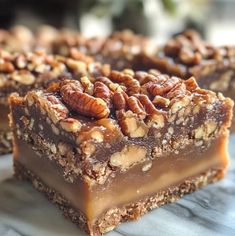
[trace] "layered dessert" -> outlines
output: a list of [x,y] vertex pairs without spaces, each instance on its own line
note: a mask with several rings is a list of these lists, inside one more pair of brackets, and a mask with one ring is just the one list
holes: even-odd
[[[229,97],[235,100],[235,46],[214,46],[204,41],[198,33],[194,31],[187,31],[169,40],[154,56],[148,55],[138,55],[136,59],[136,64],[134,64],[134,69],[143,69],[147,70],[151,68],[155,68],[170,75],[180,76],[182,78],[187,79],[193,76],[196,78],[197,82],[201,88],[223,93],[227,97]],[[235,132],[235,121],[234,119],[232,128]]]
[[[12,150],[10,129],[8,123],[8,115],[9,111],[7,99],[12,92],[17,92],[21,95],[23,95],[27,92],[35,88],[43,88],[45,87],[66,75],[75,78],[73,79],[80,78],[80,76],[89,74],[91,76],[106,75],[110,73],[109,65],[102,65],[96,62],[91,58],[75,50],[71,50],[70,56],[66,57],[47,54],[43,51],[38,51],[34,53],[29,52],[27,53],[11,53],[4,51],[0,51],[0,111],[1,115],[0,120],[0,154],[8,153]],[[87,85],[89,88],[89,82],[84,81]]]
[[[10,96],[10,117],[14,138],[14,161],[15,175],[18,179],[30,181],[35,188],[45,194],[52,203],[58,204],[64,215],[92,236],[101,235],[113,229],[122,222],[136,219],[154,208],[173,202],[187,194],[193,192],[206,185],[217,181],[224,177],[228,164],[227,142],[232,115],[233,101],[222,95],[200,88],[193,77],[187,80],[160,74],[158,71],[152,70],[148,72],[133,72],[130,68],[120,72],[112,70],[108,76],[98,76],[94,78],[83,76],[76,80],[64,79],[45,90],[30,91],[23,97],[15,93]],[[93,85],[89,91],[83,83],[84,78]]]
[[129,30],[118,31],[114,32],[106,37],[85,37],[79,32],[68,28],[57,29],[48,25],[44,25],[40,27],[34,32],[26,27],[17,25],[8,30],[0,29],[0,48],[6,51],[15,53],[16,52],[31,52],[40,49],[42,49],[49,53],[65,56],[70,56],[71,48],[74,48],[81,52],[94,58],[94,60],[105,64],[107,63],[111,65],[113,69],[121,70],[125,68],[132,68],[132,64],[135,56],[141,53],[148,55],[156,53],[156,46],[154,42],[148,38],[144,36],[136,34]]
[[32,50],[33,44],[34,46],[35,38],[33,32],[27,28],[28,27],[18,25],[13,27],[8,30],[2,29],[0,29],[0,49],[3,49],[9,52],[14,52],[19,51],[23,52],[24,51],[28,51]]

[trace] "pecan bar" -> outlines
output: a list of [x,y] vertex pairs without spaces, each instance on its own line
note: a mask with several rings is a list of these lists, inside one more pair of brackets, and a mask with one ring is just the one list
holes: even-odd
[[64,215],[91,235],[100,235],[111,230],[123,221],[134,220],[156,207],[175,201],[186,194],[194,191],[203,186],[223,178],[228,164],[227,141],[232,114],[233,102],[222,95],[199,88],[194,79],[185,80],[160,74],[153,70],[148,73],[126,70],[122,72],[112,71],[108,77],[100,77],[90,80],[94,88],[88,92],[81,80],[63,80],[52,89],[28,92],[24,98],[14,94],[10,97],[11,111],[11,125],[14,135],[14,160],[15,174],[17,178],[30,181],[34,187],[45,194],[51,202],[58,204]]
[[30,51],[32,48],[35,41],[35,38],[33,33],[26,27],[18,25],[13,27],[8,30],[0,29],[0,48],[5,50],[9,52],[22,51]]
[[[136,60],[136,65],[133,67],[144,69],[154,68],[160,70],[161,72],[187,79],[193,76],[196,78],[197,82],[201,88],[208,89],[217,92],[222,92],[224,96],[229,97],[235,100],[235,46],[224,46],[216,47],[202,40],[202,39],[198,33],[194,31],[187,31],[169,40],[155,56],[143,55],[138,56]],[[235,132],[235,121],[234,119],[232,128]]]
[[35,33],[25,26],[18,25],[13,27],[12,27],[7,30],[3,29],[0,29],[0,48],[4,50],[12,53],[19,52],[27,52],[34,51],[38,49],[43,49],[48,52],[52,52],[52,46],[57,39],[63,32],[65,30],[58,30],[55,28],[51,26],[47,25],[43,25],[37,29]]
[[[94,62],[92,58],[84,55],[75,50],[71,50],[71,54],[70,57],[65,57],[46,54],[42,51],[38,51],[34,53],[13,53],[11,54],[5,51],[0,51],[0,111],[1,115],[0,120],[0,154],[9,153],[11,150],[11,133],[8,124],[8,107],[7,100],[11,92],[17,92],[21,95],[23,95],[28,91],[34,88],[43,88],[64,76],[73,76],[73,78],[80,78],[80,76],[89,74],[94,76],[101,75],[105,75],[110,73],[109,65],[101,65],[100,63]],[[88,81],[84,80],[83,83],[86,86],[88,91],[92,85]]]
[[120,70],[127,68],[132,68],[134,59],[137,54],[142,53],[149,54],[155,52],[155,46],[153,42],[148,38],[141,35],[134,34],[131,30],[118,31],[113,33],[109,36],[105,38],[98,37],[88,38],[83,37],[80,33],[69,30],[65,30],[61,31],[59,35],[52,45],[52,50],[53,52],[64,56],[68,55],[71,48],[75,48],[84,53],[93,57],[97,61],[110,64],[113,69]]

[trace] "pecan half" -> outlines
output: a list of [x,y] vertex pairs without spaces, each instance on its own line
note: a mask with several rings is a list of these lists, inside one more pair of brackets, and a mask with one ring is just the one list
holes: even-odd
[[94,88],[94,96],[98,98],[102,98],[108,105],[110,105],[111,95],[112,95],[110,90],[104,83],[97,81],[96,83],[95,81]]
[[113,100],[114,106],[116,110],[125,110],[126,108],[126,99],[129,97],[124,93],[126,92],[115,92],[113,95]]
[[81,85],[78,81],[66,80],[65,80],[61,82],[61,86],[60,91],[63,101],[69,105],[72,109],[80,114],[90,117],[93,117],[99,119],[104,118],[109,116],[110,111],[106,103],[103,99],[99,98],[92,97],[91,95],[84,93],[83,92]]

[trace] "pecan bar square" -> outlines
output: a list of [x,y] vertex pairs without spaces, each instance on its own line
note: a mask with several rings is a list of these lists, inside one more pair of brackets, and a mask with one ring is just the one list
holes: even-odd
[[86,38],[77,32],[69,31],[60,32],[59,36],[55,39],[51,46],[51,50],[55,53],[61,55],[67,56],[72,48],[76,49],[84,53],[93,57],[97,61],[104,63],[110,64],[111,68],[117,70],[122,70],[126,68],[132,68],[134,59],[136,55],[140,53],[153,54],[156,49],[155,43],[148,38],[142,35],[135,34],[129,30],[124,30],[122,31],[117,31],[105,38],[99,37]]
[[51,89],[28,92],[24,98],[14,94],[10,97],[11,111],[11,125],[14,136],[14,160],[15,176],[20,179],[30,181],[34,187],[45,194],[51,202],[58,204],[64,215],[91,235],[100,235],[111,230],[123,221],[138,219],[142,215],[155,208],[174,201],[208,184],[223,178],[228,165],[227,141],[232,115],[233,102],[221,94],[217,94],[200,88],[193,78],[185,80],[160,74],[153,70],[149,73],[126,70],[122,72],[112,71],[108,77],[100,77],[90,80],[94,88],[88,92],[82,82],[82,78],[77,80],[63,80]]
[[[197,32],[193,31],[187,31],[167,41],[164,45],[154,56],[150,55],[140,55],[136,57],[136,63],[132,64],[135,69],[146,69],[146,70],[154,68],[166,74],[178,76],[184,79],[187,79],[193,76],[195,77],[197,82],[201,88],[208,89],[216,92],[220,92],[224,94],[224,96],[229,97],[235,100],[235,46],[221,46],[217,47],[205,42]],[[235,131],[235,120],[233,120],[232,130]]]

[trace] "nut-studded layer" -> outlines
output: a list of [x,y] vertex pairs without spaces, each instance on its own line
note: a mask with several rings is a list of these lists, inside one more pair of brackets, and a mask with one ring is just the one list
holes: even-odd
[[42,51],[38,51],[34,53],[15,53],[11,54],[5,51],[0,51],[0,98],[4,98],[11,92],[18,91],[21,95],[33,88],[40,88],[45,87],[51,82],[65,75],[69,76],[73,76],[74,78],[89,74],[94,76],[100,75],[104,75],[109,74],[109,66],[94,62],[92,58],[85,55],[81,53],[72,51],[69,57],[58,56],[54,55],[47,54]]
[[[192,142],[198,147],[205,149],[209,146],[211,141],[230,126],[233,104],[231,100],[223,97],[223,95],[200,89],[193,78],[185,81],[178,78],[159,74],[155,70],[150,73],[126,70],[122,72],[112,71],[108,77],[97,77],[90,81],[88,77],[82,77],[78,80],[64,80],[57,85],[53,91],[30,91],[23,99],[13,94],[10,100],[12,108],[12,118],[17,122],[15,127],[18,138],[31,142],[28,133],[40,134],[39,139],[45,139],[51,141],[50,145],[43,147],[43,150],[47,150],[53,153],[60,153],[56,161],[60,162],[61,156],[69,154],[72,159],[63,159],[63,168],[69,170],[69,178],[72,182],[77,175],[86,175],[86,179],[93,183],[104,183],[113,170],[126,171],[136,164],[156,158],[170,152],[178,153],[180,149]],[[84,81],[89,82],[92,89],[88,90]]]

